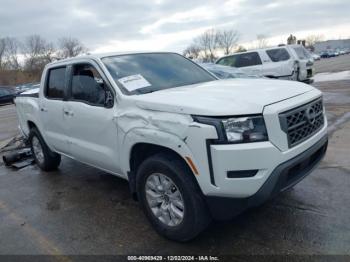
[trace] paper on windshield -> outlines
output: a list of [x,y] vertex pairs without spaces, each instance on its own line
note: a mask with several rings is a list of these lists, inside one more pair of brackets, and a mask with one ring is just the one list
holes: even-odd
[[119,82],[130,92],[131,92],[138,89],[151,86],[151,84],[140,74],[136,74],[138,75],[133,75],[125,77],[118,79]]

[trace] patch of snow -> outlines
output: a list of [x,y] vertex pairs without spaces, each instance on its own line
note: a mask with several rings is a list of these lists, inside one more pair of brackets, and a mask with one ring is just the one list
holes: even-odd
[[333,81],[346,80],[350,80],[350,71],[340,71],[342,72],[328,73],[330,72],[325,73],[321,73],[317,74],[313,77],[315,83],[316,82],[320,82]]

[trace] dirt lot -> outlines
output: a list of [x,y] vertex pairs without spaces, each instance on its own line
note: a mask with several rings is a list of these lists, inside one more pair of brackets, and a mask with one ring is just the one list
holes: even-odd
[[318,61],[315,61],[315,69],[316,73],[332,72],[336,72],[350,70],[350,54],[346,54],[348,55],[344,55],[332,58],[322,59]]
[[[41,172],[36,166],[30,166],[18,171],[6,168],[0,163],[0,254],[213,254],[350,254],[350,226],[349,222],[350,184],[350,81],[337,81],[317,83],[313,84],[324,91],[324,97],[328,113],[330,141],[327,155],[318,169],[291,190],[270,201],[261,207],[251,210],[231,221],[223,223],[214,223],[196,239],[188,243],[182,244],[169,241],[157,235],[150,226],[137,204],[131,199],[127,182],[85,165],[64,158],[59,171],[52,173]],[[9,137],[16,132],[17,125],[13,106],[0,107],[0,141]],[[316,62],[318,72],[350,70],[349,55]]]
[[12,106],[0,106],[0,114],[1,120],[0,127],[1,125],[0,138],[0,144],[1,146],[1,141],[6,141],[11,138],[16,134],[18,133],[18,125],[16,112],[14,106],[10,105]]

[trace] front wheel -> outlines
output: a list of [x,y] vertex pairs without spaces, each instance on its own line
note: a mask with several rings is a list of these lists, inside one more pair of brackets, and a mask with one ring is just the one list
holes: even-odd
[[56,153],[51,151],[45,142],[39,131],[35,128],[32,128],[29,135],[29,141],[32,153],[33,156],[36,163],[42,170],[47,171],[51,171],[57,169],[61,161],[61,157],[60,155]]
[[168,154],[157,154],[145,160],[138,169],[137,176],[137,191],[139,200],[144,212],[157,232],[161,235],[167,238],[178,241],[187,241],[195,237],[209,225],[211,218],[199,189],[195,181],[192,173],[186,164],[175,156]]

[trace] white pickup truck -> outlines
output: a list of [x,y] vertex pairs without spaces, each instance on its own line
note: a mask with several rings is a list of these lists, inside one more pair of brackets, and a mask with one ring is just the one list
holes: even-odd
[[184,241],[193,238],[206,228],[212,219],[229,219],[247,209],[259,205],[278,193],[291,187],[308,175],[324,156],[327,146],[327,125],[321,92],[309,85],[290,81],[259,79],[242,79],[220,80],[198,65],[176,53],[115,53],[103,55],[89,55],[55,62],[46,66],[43,73],[39,92],[24,93],[15,99],[20,127],[30,144],[37,164],[44,172],[58,168],[63,155],[128,180],[132,194],[140,203],[146,215],[158,233],[173,240]]

